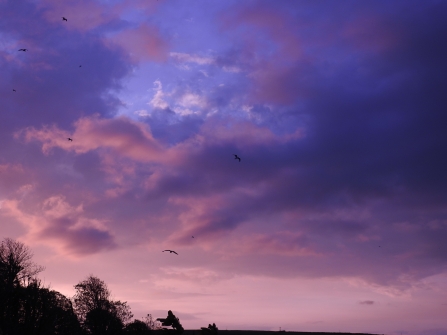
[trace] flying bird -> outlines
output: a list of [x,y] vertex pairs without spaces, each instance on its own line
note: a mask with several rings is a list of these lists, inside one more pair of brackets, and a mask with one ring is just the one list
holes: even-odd
[[238,155],[234,154],[235,158],[235,159],[239,160],[240,163],[241,159]]
[[64,17],[62,17],[63,21],[69,21]]
[[164,250],[161,252],[169,251],[171,253],[176,253],[174,254],[178,255],[178,253],[172,250]]
[[67,137],[68,141],[73,141],[73,139],[72,138],[68,138]]
[[22,51],[25,52],[29,49],[21,48],[23,49],[19,49],[18,51]]
[[15,88],[14,90],[13,88],[13,92],[16,92]]

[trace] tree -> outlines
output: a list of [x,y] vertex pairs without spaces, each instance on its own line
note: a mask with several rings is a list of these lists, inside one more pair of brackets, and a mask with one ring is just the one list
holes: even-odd
[[17,325],[18,329],[17,333],[30,335],[37,334],[58,334],[71,335],[80,334],[80,326],[76,316],[73,310],[71,301],[63,295],[56,291],[51,290],[48,288],[43,288],[40,281],[36,279],[30,283],[27,287],[21,288],[20,301],[19,324]]
[[145,317],[143,322],[147,325],[149,329],[154,330],[162,329],[162,325],[160,321],[154,320],[151,314],[147,314],[147,316]]
[[116,332],[119,327],[123,327],[133,316],[127,302],[115,301],[110,300],[110,292],[105,282],[96,277],[90,275],[87,279],[75,285],[76,294],[73,298],[74,304],[74,309],[84,329],[93,334],[109,334],[107,329],[112,329]]
[[0,326],[6,333],[10,333],[19,323],[19,311],[21,307],[21,302],[20,298],[22,285],[23,287],[28,280],[28,283],[40,272],[44,270],[44,268],[35,264],[31,261],[33,255],[29,249],[23,243],[7,238],[0,243]]
[[34,264],[31,260],[33,255],[29,249],[23,243],[7,238],[0,243],[0,277],[1,283],[7,287],[16,286],[24,284],[26,280],[29,280],[44,270],[44,267]]
[[99,308],[97,308],[92,310],[87,313],[85,322],[84,324],[86,329],[90,334],[95,335],[116,335],[121,334],[124,326],[121,320],[112,311]]
[[139,320],[135,320],[125,326],[125,334],[128,335],[149,335],[151,330],[145,322]]
[[75,286],[76,293],[73,299],[74,301],[74,308],[77,315],[81,323],[84,323],[87,315],[91,311],[97,309],[106,309],[109,307],[105,305],[109,302],[110,292],[106,286],[105,282],[96,277],[90,275],[86,280],[82,281]]
[[116,316],[120,319],[123,324],[126,324],[132,319],[133,315],[131,311],[130,306],[127,305],[127,302],[116,301],[112,301],[112,304],[111,309]]

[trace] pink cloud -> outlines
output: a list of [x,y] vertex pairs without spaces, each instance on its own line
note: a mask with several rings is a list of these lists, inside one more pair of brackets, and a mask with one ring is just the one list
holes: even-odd
[[[123,172],[126,168],[126,174],[134,173],[134,168],[130,162],[119,165],[117,159],[122,158],[141,163],[149,162],[165,164],[165,168],[181,165],[197,165],[196,158],[205,154],[206,149],[213,145],[235,145],[241,148],[272,146],[298,140],[305,136],[304,130],[298,128],[294,133],[283,135],[276,135],[269,129],[265,127],[260,127],[250,122],[236,120],[223,122],[218,119],[209,118],[200,129],[199,133],[173,147],[166,147],[154,138],[147,124],[131,120],[126,117],[120,117],[112,119],[104,119],[97,115],[90,117],[83,117],[74,123],[74,131],[70,132],[54,126],[45,126],[40,129],[32,127],[23,129],[15,133],[16,139],[23,139],[26,143],[37,141],[42,143],[42,152],[48,156],[56,147],[77,154],[82,154],[92,151],[97,151],[101,153],[104,165],[110,167],[109,171],[113,174],[115,167],[122,166],[117,171]],[[153,174],[147,185],[156,186],[170,170],[166,170],[161,174]],[[73,141],[67,139],[72,137]]]
[[[60,129],[55,126],[46,126],[40,129],[36,129],[32,127],[20,131],[15,134],[16,138],[23,138],[27,142],[35,140],[42,142],[42,150],[45,154],[49,154],[52,149],[58,147],[68,151],[72,151],[78,154],[84,153],[101,148],[109,149],[123,156],[139,161],[161,161],[165,159],[160,157],[164,150],[153,137],[148,126],[144,124],[135,122],[125,117],[121,117],[114,119],[101,119],[98,115],[91,117],[85,117],[78,120],[74,125],[75,129],[73,133]],[[67,141],[71,137],[74,141]]]
[[315,246],[311,246],[308,239],[305,234],[299,232],[289,231],[282,231],[269,234],[259,233],[245,236],[241,239],[233,239],[231,245],[226,252],[228,254],[238,255],[243,254],[272,254],[284,256],[304,257],[313,256],[321,256],[323,255],[315,251]]
[[145,24],[141,24],[138,28],[127,30],[125,30],[110,38],[113,42],[119,45],[127,51],[134,62],[150,60],[161,61],[167,60],[168,55],[168,43],[162,37],[159,30],[156,26]]
[[204,197],[171,197],[170,202],[175,205],[184,207],[184,211],[177,217],[181,224],[181,230],[175,231],[169,236],[169,240],[174,243],[178,243],[186,245],[193,243],[192,236],[200,236],[200,242],[203,247],[210,248],[213,242],[225,235],[230,227],[226,228],[218,225],[218,221],[224,219],[224,216],[219,215],[219,208],[224,208],[228,205],[223,195],[213,194],[215,195]]
[[0,164],[0,196],[6,196],[8,193],[13,192],[20,188],[22,186],[31,183],[33,179],[32,172],[27,170],[20,164]]
[[[282,57],[280,61],[285,62],[296,59],[302,55],[302,44],[297,32],[301,26],[302,29],[302,23],[296,22],[288,15],[272,8],[269,6],[257,5],[255,6],[248,6],[242,9],[236,9],[236,14],[230,13],[225,13],[221,21],[224,29],[233,29],[245,25],[256,27],[254,31],[249,30],[244,32],[243,36],[252,37],[256,40],[256,36],[251,35],[255,30],[258,37],[259,33],[263,31],[278,49],[273,53]],[[259,44],[256,48],[263,46],[260,40]]]
[[304,129],[298,128],[294,133],[279,136],[273,133],[269,128],[258,126],[249,121],[233,120],[229,120],[225,122],[217,118],[215,119],[210,119],[202,126],[200,135],[206,138],[207,145],[214,143],[231,142],[236,144],[240,144],[241,147],[246,147],[264,145],[270,146],[295,140],[306,137]]
[[64,196],[60,195],[56,195],[46,199],[37,206],[33,206],[35,211],[29,213],[30,209],[25,210],[20,200],[5,200],[2,205],[2,210],[6,215],[15,219],[27,228],[27,235],[22,239],[31,244],[45,242],[63,254],[75,257],[95,253],[104,250],[111,249],[116,247],[113,236],[108,229],[104,221],[88,217],[84,212],[83,205],[73,206],[69,204]]
[[308,88],[313,85],[314,80],[305,67],[310,64],[296,65],[292,67],[284,66],[278,66],[278,64],[271,62],[261,66],[250,74],[254,82],[253,88],[250,95],[252,103],[273,103],[281,105],[287,105],[295,102],[299,99],[311,97],[311,90]]
[[161,269],[163,274],[160,279],[160,283],[166,283],[173,280],[182,282],[183,286],[185,282],[195,283],[193,284],[199,283],[203,285],[208,285],[227,280],[233,276],[227,274],[214,271],[206,268],[200,267],[190,267],[186,268],[172,267],[163,267]]
[[358,49],[369,52],[380,53],[393,48],[400,44],[401,34],[402,34],[397,27],[387,22],[383,18],[367,13],[360,13],[362,14],[347,22],[341,30],[341,36],[347,39],[348,43]]
[[[249,72],[248,77],[252,79],[253,86],[250,95],[252,103],[264,103],[289,104],[308,94],[307,86],[309,77],[305,70],[309,61],[309,55],[303,50],[308,46],[301,35],[307,30],[306,23],[294,19],[289,15],[276,9],[263,5],[247,7],[241,10],[237,9],[235,14],[226,14],[222,20],[225,30],[233,30],[239,39],[250,39],[247,43],[243,43],[246,54],[251,55]],[[257,35],[252,36],[255,30]],[[268,54],[264,50],[269,50]]]

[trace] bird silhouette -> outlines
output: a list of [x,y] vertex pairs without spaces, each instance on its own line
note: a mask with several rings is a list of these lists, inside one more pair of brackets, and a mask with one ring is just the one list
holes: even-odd
[[239,160],[240,163],[241,159],[238,155],[234,154],[235,158],[235,159]]
[[63,21],[69,21],[64,17],[62,17]]
[[73,141],[73,139],[72,138],[68,138],[67,137],[68,141]]
[[23,49],[19,49],[18,51],[22,51],[25,52],[29,49],[21,48]]
[[15,88],[14,90],[13,88],[13,92],[16,92]]
[[172,250],[164,250],[161,252],[169,251],[171,253],[176,253],[174,254],[178,255],[178,253]]

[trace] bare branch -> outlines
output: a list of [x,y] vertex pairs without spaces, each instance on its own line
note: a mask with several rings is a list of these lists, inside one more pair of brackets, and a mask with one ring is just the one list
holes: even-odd
[[8,286],[21,285],[19,284],[25,285],[26,281],[28,281],[44,270],[44,267],[37,265],[31,261],[33,254],[27,246],[22,243],[6,237],[0,244],[0,279]]

